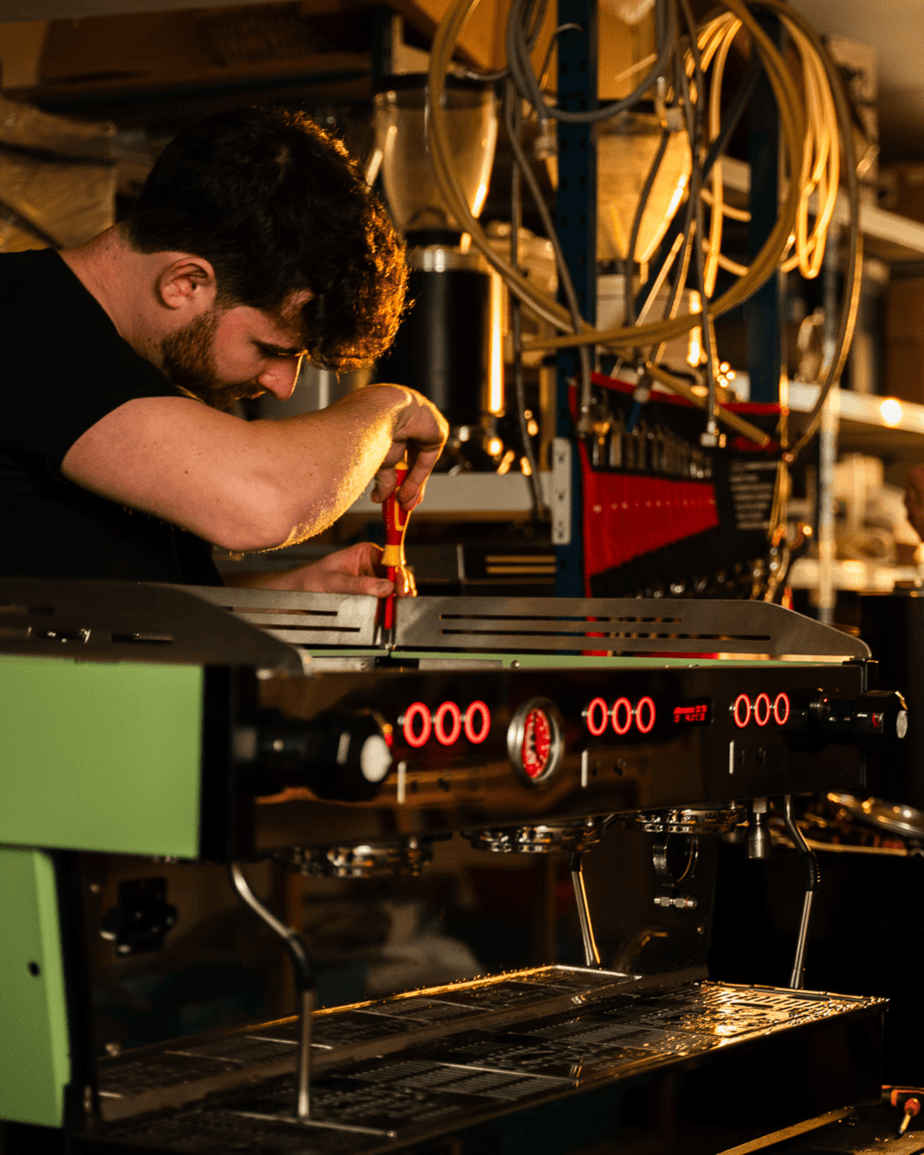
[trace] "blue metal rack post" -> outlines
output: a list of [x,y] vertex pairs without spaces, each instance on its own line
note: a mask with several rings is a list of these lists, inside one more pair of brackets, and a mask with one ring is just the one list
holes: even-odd
[[[558,122],[558,178],[556,208],[557,227],[583,318],[595,323],[596,317],[596,153],[593,125]],[[597,104],[597,45],[595,0],[558,0],[559,25],[578,25],[560,35],[558,42],[558,101],[561,108],[571,112],[592,110]],[[568,393],[580,376],[580,360],[576,350],[562,350],[556,358],[557,402],[556,436],[571,442],[571,541],[556,545],[556,595],[561,596],[584,596],[582,501],[580,464]]]

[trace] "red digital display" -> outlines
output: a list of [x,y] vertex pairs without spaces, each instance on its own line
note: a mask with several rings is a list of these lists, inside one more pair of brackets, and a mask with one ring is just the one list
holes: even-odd
[[712,710],[710,698],[703,698],[675,703],[672,709],[672,720],[675,725],[686,726],[708,725],[711,721]]

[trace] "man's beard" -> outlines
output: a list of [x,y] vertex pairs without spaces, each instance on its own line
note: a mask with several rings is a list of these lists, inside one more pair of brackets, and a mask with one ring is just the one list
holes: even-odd
[[214,353],[214,339],[220,317],[219,310],[213,309],[197,318],[188,325],[163,339],[161,346],[163,372],[177,387],[201,400],[211,407],[225,411],[236,401],[253,393],[253,385],[223,383],[218,379]]

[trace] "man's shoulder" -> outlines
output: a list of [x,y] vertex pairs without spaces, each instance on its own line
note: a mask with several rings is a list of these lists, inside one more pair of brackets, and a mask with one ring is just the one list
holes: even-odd
[[22,347],[25,342],[30,342],[30,357],[40,353],[34,342],[38,334],[42,337],[41,347],[46,348],[49,355],[59,355],[62,342],[110,342],[118,335],[102,308],[74,274],[54,248],[0,254],[0,327],[6,347]]
[[123,398],[176,393],[157,368],[140,356],[119,334],[107,313],[53,248],[0,254],[0,344],[3,348],[5,369],[2,383],[18,391],[32,383],[44,398],[56,384],[70,393],[77,386],[103,390]]
[[0,253],[0,292],[6,300],[29,303],[29,292],[34,287],[40,287],[42,291],[67,292],[73,277],[67,266],[53,248]]
[[66,268],[54,249],[35,249],[7,252],[0,252],[0,269],[5,271],[15,269],[42,271],[52,275],[57,267]]

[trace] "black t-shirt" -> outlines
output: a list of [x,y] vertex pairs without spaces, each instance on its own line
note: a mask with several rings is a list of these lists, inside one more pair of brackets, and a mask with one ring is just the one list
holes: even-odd
[[155,366],[141,358],[119,335],[108,315],[54,250],[0,254],[0,574],[220,584],[208,542],[152,517],[99,497],[63,479],[61,461],[77,439],[102,418],[132,398],[182,395]]

